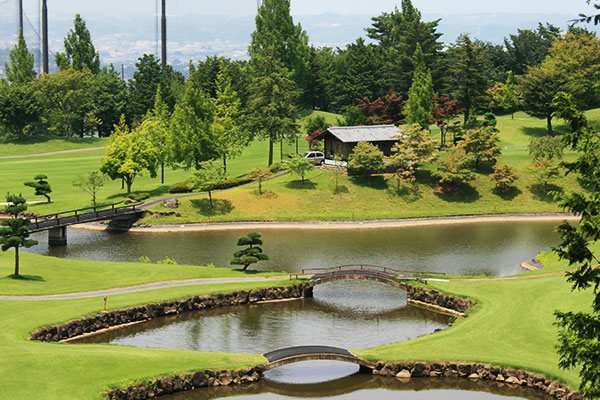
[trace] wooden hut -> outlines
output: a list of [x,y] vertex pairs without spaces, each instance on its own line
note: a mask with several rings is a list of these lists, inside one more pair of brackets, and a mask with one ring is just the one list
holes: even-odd
[[316,137],[315,140],[324,140],[324,153],[327,158],[331,158],[335,155],[339,156],[346,161],[358,142],[368,142],[378,147],[386,156],[390,156],[392,148],[398,141],[398,137],[401,133],[400,129],[394,125],[375,125],[371,126],[361,126],[331,127]]

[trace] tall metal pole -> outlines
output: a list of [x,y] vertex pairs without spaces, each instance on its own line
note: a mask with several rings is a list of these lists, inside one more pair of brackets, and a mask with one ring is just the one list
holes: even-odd
[[23,4],[23,0],[18,0],[18,9],[19,29],[19,36],[24,35],[24,23]]
[[47,0],[42,0],[42,73],[45,74],[49,73],[49,57],[48,34],[48,15]]
[[166,0],[162,0],[161,23],[161,58],[162,66],[166,68],[167,62],[167,31],[166,8]]

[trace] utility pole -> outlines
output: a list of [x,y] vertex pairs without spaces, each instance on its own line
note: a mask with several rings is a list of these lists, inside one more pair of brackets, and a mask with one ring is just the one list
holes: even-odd
[[48,15],[47,0],[42,0],[42,73],[45,74],[49,73],[49,57],[48,34]]
[[23,0],[18,0],[18,9],[19,29],[19,35],[22,36],[24,35],[24,21],[23,4]]
[[167,65],[167,31],[166,8],[166,0],[162,0],[161,24],[161,61],[164,69]]

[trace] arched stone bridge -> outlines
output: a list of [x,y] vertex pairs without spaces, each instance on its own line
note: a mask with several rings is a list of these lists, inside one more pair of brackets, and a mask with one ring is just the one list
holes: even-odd
[[274,369],[285,365],[307,361],[324,360],[329,360],[349,363],[359,365],[361,371],[372,371],[375,366],[371,363],[357,357],[346,349],[327,346],[297,346],[273,351],[263,355],[269,363],[265,368],[267,370]]

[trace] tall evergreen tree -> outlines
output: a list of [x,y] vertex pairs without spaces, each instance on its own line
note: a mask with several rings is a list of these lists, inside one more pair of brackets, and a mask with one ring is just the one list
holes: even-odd
[[303,94],[307,90],[309,81],[309,55],[308,36],[299,23],[295,25],[290,12],[290,0],[263,0],[256,17],[256,28],[252,35],[249,51],[251,59],[251,63],[255,63],[257,59],[263,58],[267,55],[283,65],[292,75],[294,81]]
[[27,248],[37,244],[37,241],[29,239],[30,234],[29,231],[30,220],[18,216],[27,210],[27,204],[25,199],[20,195],[7,194],[6,200],[8,205],[5,208],[5,213],[11,215],[11,218],[0,221],[0,247],[3,252],[13,248],[15,249],[15,271],[12,278],[18,278],[20,273],[19,269],[20,265],[19,249],[23,247]]
[[412,85],[409,91],[408,98],[405,108],[407,123],[420,125],[424,129],[428,129],[432,118],[433,101],[434,93],[432,78],[430,71],[426,68],[422,51],[420,46],[418,46],[414,56],[416,67],[412,82]]
[[461,35],[449,51],[450,63],[448,82],[448,90],[453,98],[457,100],[464,113],[464,123],[467,123],[473,110],[480,106],[484,101],[488,84],[487,79],[488,61],[485,56],[484,50],[482,46],[473,42],[473,40],[467,35]]
[[23,84],[31,82],[35,79],[37,75],[34,69],[34,54],[29,51],[24,37],[21,31],[18,37],[18,41],[9,54],[10,63],[6,63],[5,66],[6,76],[8,81],[13,84]]
[[100,136],[109,136],[113,128],[119,121],[121,115],[125,113],[127,96],[127,88],[126,83],[122,81],[119,75],[112,65],[101,69],[99,73],[92,76],[93,85],[91,89],[93,93],[91,97],[92,107],[92,112],[98,119],[97,129]]
[[73,68],[77,70],[89,69],[93,73],[98,73],[100,70],[100,62],[99,53],[96,51],[91,39],[91,35],[81,15],[76,13],[74,21],[74,28],[70,30],[64,40],[64,53],[56,53],[56,58],[57,66],[62,70],[69,68]]
[[540,64],[546,56],[553,42],[560,34],[559,28],[549,24],[544,25],[539,24],[537,30],[524,29],[517,32],[504,39],[504,43],[506,50],[508,65],[508,69],[513,71],[517,75],[521,75],[525,73],[529,67],[536,66]]

